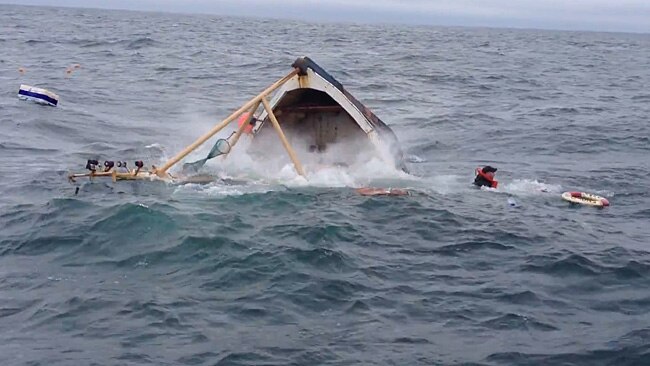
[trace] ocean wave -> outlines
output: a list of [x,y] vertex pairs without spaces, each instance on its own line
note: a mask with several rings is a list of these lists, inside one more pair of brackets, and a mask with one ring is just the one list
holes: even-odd
[[643,95],[636,95],[631,98],[634,101],[650,101],[650,94],[645,95],[645,94]]
[[66,247],[75,247],[83,242],[83,235],[69,235],[65,236],[59,235],[40,235],[32,238],[10,239],[3,239],[0,243],[0,256],[6,256],[10,254],[17,255],[29,255],[36,256],[50,253],[54,250],[59,250]]
[[617,313],[625,315],[641,316],[650,312],[650,300],[649,296],[644,298],[630,299],[611,301],[594,301],[590,306],[590,308],[596,311],[611,313]]
[[[35,107],[19,101],[13,88],[0,95],[0,153],[0,269],[0,364],[84,364],[105,361],[124,364],[570,364],[648,364],[647,328],[650,257],[647,245],[648,191],[646,70],[636,61],[649,59],[645,38],[626,34],[311,23],[206,16],[79,9],[0,6],[0,18],[10,21],[5,29],[34,29],[36,23],[57,33],[7,32],[2,38],[4,77],[11,84],[47,85],[66,102],[55,108]],[[283,149],[273,165],[241,150],[225,159],[212,159],[203,169],[218,179],[205,185],[79,179],[77,194],[66,178],[69,168],[82,171],[87,158],[118,159],[159,165],[273,81],[291,71],[291,63],[300,55],[309,55],[390,126],[399,137],[413,175],[398,172],[379,158],[360,162],[348,169],[324,168],[302,160],[308,178],[298,176]],[[613,197],[611,207],[600,210],[563,204],[558,194],[574,188]],[[498,190],[475,190],[471,183],[478,161],[500,166]],[[357,195],[355,187],[405,187],[414,194],[404,197],[369,197]],[[84,67],[70,76],[64,70],[75,61]],[[204,146],[186,159],[205,157],[210,146]],[[285,42],[292,33],[309,42]],[[563,338],[570,329],[581,339]]]
[[160,66],[155,68],[154,71],[161,72],[175,72],[181,70],[181,68],[164,66]]
[[145,48],[151,47],[158,46],[160,43],[153,39],[149,37],[142,37],[134,40],[130,40],[126,44],[125,48],[129,50],[139,50]]
[[522,266],[522,271],[528,271],[548,274],[554,276],[567,276],[572,275],[592,277],[603,276],[625,279],[646,278],[650,273],[650,264],[642,263],[635,261],[630,261],[624,265],[620,266],[608,266],[597,262],[579,254],[571,254],[567,256],[559,259],[543,258],[536,258],[529,260],[528,264]]
[[5,143],[0,143],[0,149],[11,150],[22,151],[28,153],[32,152],[35,153],[55,153],[59,151],[57,149],[47,148],[43,148],[36,146],[27,146],[20,143],[14,142],[7,142]]
[[537,108],[527,114],[548,117],[555,117],[567,115],[573,115],[579,113],[579,109],[575,107],[550,107],[546,108]]
[[552,184],[540,182],[536,180],[524,179],[515,179],[510,182],[503,184],[502,190],[505,192],[510,193],[522,195],[522,194],[531,195],[539,195],[554,194],[561,193],[563,190],[562,186],[556,184]]
[[25,43],[29,45],[34,45],[46,43],[50,43],[49,42],[48,40],[42,40],[30,39],[24,42]]
[[356,266],[351,258],[338,251],[323,248],[307,249],[290,248],[282,252],[287,259],[298,264],[303,264],[312,269],[318,269],[332,273],[339,273],[350,272],[357,268]]
[[498,296],[498,299],[506,303],[519,304],[524,305],[528,305],[532,306],[541,305],[543,301],[535,292],[528,290],[519,292],[509,293]]
[[496,250],[501,251],[514,249],[514,246],[505,245],[497,242],[485,241],[470,241],[466,242],[457,244],[447,245],[436,249],[435,252],[439,254],[457,256],[462,254],[476,251],[489,250]]
[[641,328],[624,335],[618,339],[600,347],[596,346],[592,346],[586,350],[582,349],[572,353],[567,352],[542,354],[538,353],[507,352],[493,353],[487,357],[487,361],[494,362],[505,365],[528,365],[551,364],[562,364],[566,363],[577,364],[602,365],[643,365],[650,362],[650,347],[647,343],[646,338],[649,331],[647,328]]
[[311,281],[288,294],[285,295],[288,301],[292,304],[309,313],[321,313],[325,311],[331,311],[337,308],[344,311],[356,300],[357,294],[366,292],[370,289],[360,283],[347,280],[342,280],[321,278],[317,281]]
[[78,45],[83,48],[90,48],[106,46],[115,46],[113,45],[119,44],[120,41],[109,41],[89,40],[77,40],[70,42],[77,45]]
[[485,321],[481,323],[481,326],[496,330],[529,330],[552,331],[556,331],[560,329],[552,325],[541,322],[532,317],[510,313],[491,319]]

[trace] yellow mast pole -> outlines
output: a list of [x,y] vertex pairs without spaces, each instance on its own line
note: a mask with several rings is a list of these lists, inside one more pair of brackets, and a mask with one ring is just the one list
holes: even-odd
[[274,127],[280,138],[283,145],[290,157],[292,161],[297,172],[305,178],[305,174],[303,168],[294,151],[283,132],[268,102],[264,96],[261,101]]
[[167,161],[164,165],[152,171],[152,172],[160,177],[164,177],[168,169],[177,163],[225,127],[236,118],[275,90],[298,73],[299,69],[295,69],[288,74],[274,83],[255,97],[249,101],[228,117],[205,134],[189,145],[175,156]]

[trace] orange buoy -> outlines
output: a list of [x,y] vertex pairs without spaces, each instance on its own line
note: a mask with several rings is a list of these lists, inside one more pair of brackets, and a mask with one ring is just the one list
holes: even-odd
[[368,196],[375,196],[379,195],[390,196],[400,196],[409,195],[409,191],[405,189],[391,188],[385,189],[387,188],[377,188],[365,187],[356,189],[356,192],[361,195]]
[[[238,126],[240,127],[246,122],[250,115],[250,112],[245,112],[239,117],[238,122]],[[243,132],[247,134],[251,134],[254,127],[254,125],[250,123],[248,125],[244,127]]]
[[67,76],[71,76],[73,72],[74,71],[80,68],[82,66],[79,64],[73,64],[66,68],[66,74]]

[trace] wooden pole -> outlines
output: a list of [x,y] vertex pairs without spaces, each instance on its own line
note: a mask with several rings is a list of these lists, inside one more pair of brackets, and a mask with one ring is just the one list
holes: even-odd
[[301,164],[298,159],[294,151],[285,136],[268,102],[264,96],[261,100],[275,129],[279,136],[292,161],[297,172],[305,178],[305,174]]
[[175,156],[169,160],[161,167],[152,172],[159,176],[163,177],[168,169],[177,163],[217,133],[244,112],[260,101],[298,73],[299,69],[295,69],[288,74],[274,83],[255,97],[242,106],[219,124],[215,126],[209,131],[184,149]]
[[254,116],[255,111],[258,109],[261,103],[259,100],[252,108],[249,113],[251,113],[250,114],[244,123],[240,126],[239,127],[236,133],[233,137],[233,141],[229,142],[230,146],[229,152],[224,155],[224,159],[227,157],[234,147],[235,146],[244,130],[248,125]]

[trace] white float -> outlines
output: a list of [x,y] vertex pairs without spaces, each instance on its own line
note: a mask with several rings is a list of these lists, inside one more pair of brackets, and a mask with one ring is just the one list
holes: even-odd
[[33,101],[37,103],[52,106],[57,106],[59,99],[58,95],[49,91],[45,89],[22,84],[19,89],[18,96],[20,99]]
[[598,207],[604,207],[609,206],[609,202],[606,198],[592,194],[583,192],[564,192],[562,195],[562,199],[574,203]]

